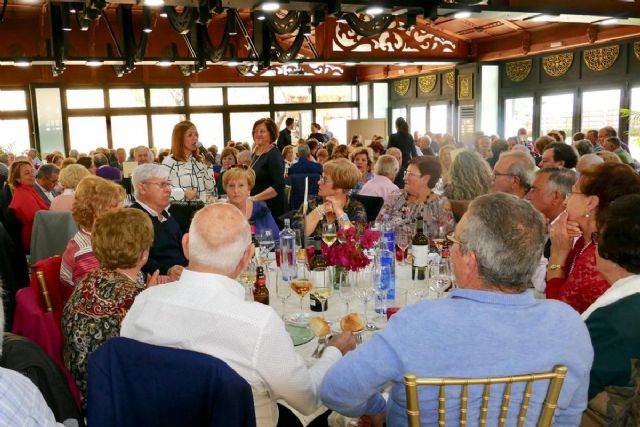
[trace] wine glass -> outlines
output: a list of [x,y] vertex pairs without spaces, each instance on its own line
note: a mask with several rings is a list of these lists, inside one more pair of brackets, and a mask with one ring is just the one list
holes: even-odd
[[287,299],[291,296],[291,288],[289,283],[281,278],[280,274],[276,273],[276,296],[280,299],[282,306],[282,318],[285,319],[286,308],[285,303]]
[[335,223],[323,223],[322,226],[322,236],[321,234],[322,239],[327,246],[331,246],[336,242],[337,238],[337,232]]
[[355,295],[355,286],[354,282],[356,273],[345,272],[345,274],[342,274],[339,279],[339,295],[341,299],[345,304],[346,308],[346,314],[350,313],[349,305]]
[[452,286],[452,276],[450,267],[447,259],[441,259],[433,262],[430,266],[430,270],[429,289],[436,293],[436,298],[441,298],[444,292]]
[[275,242],[274,238],[273,233],[270,229],[265,229],[261,231],[258,237],[260,244],[260,250],[264,259],[265,265],[269,271],[273,271],[273,268],[269,266],[269,261],[268,256],[271,250],[275,249]]
[[307,269],[303,267],[302,270],[302,274],[298,274],[298,278],[290,280],[290,287],[294,292],[300,296],[300,317],[304,317],[306,312],[303,303],[305,295],[310,292],[313,288],[313,284],[309,278]]
[[360,274],[356,283],[356,290],[358,297],[362,299],[363,303],[363,309],[365,329],[370,331],[380,329],[372,323],[369,323],[368,316],[368,302],[376,295],[375,284],[375,268],[370,267],[363,270]]
[[402,255],[402,265],[406,265],[406,258],[405,254],[407,249],[409,246],[412,237],[407,227],[401,226],[397,228],[395,236],[397,246],[398,246],[401,251]]
[[240,274],[238,278],[243,285],[245,289],[245,300],[249,301],[253,301],[253,294],[252,287],[255,282],[256,278],[256,269],[257,265],[253,257],[247,266]]

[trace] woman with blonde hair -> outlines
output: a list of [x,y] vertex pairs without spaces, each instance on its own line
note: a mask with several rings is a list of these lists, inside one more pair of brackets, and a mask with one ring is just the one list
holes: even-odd
[[198,132],[194,124],[189,121],[182,121],[174,126],[172,134],[171,154],[164,159],[162,164],[169,169],[169,181],[172,187],[183,189],[185,200],[205,200],[207,191],[212,191],[215,186],[215,181],[212,169],[208,167],[202,162],[202,158],[198,151],[197,145],[198,141]]
[[445,187],[444,196],[450,200],[458,200],[469,201],[474,199],[479,196],[486,194],[490,191],[492,180],[492,172],[489,165],[478,152],[474,152],[464,149],[456,154],[448,174],[448,182]]
[[360,173],[354,164],[345,159],[337,159],[326,162],[323,166],[323,174],[318,182],[319,186],[318,195],[310,198],[306,212],[302,206],[294,216],[294,228],[302,229],[302,224],[306,222],[305,236],[316,235],[321,236],[323,223],[337,223],[337,228],[349,228],[354,224],[366,224],[367,218],[364,206],[361,202],[349,197],[349,193],[356,185],[360,177]]
[[74,285],[87,274],[99,266],[99,262],[93,252],[91,241],[91,231],[96,220],[105,213],[116,208],[122,207],[125,196],[124,187],[96,176],[90,175],[82,179],[77,186],[72,207],[72,215],[78,226],[79,230],[69,242],[62,256],[60,279],[63,285],[61,289],[63,296],[63,301],[66,301],[73,290]]
[[76,187],[82,179],[91,174],[84,166],[77,164],[72,164],[60,170],[59,181],[63,188],[63,193],[55,197],[52,201],[50,207],[50,211],[71,211]]
[[157,283],[157,273],[148,278],[147,285],[141,269],[146,262],[154,236],[152,223],[148,215],[137,209],[116,209],[103,215],[96,220],[91,236],[93,250],[100,264],[82,279],[78,283],[65,306],[62,318],[62,329],[64,336],[63,358],[66,365],[76,382],[83,397],[83,407],[86,402],[88,357],[109,338],[119,335],[120,325],[137,295],[147,287]]
[[224,174],[223,181],[224,190],[228,197],[228,201],[239,209],[245,216],[247,220],[255,225],[255,234],[258,235],[265,229],[270,229],[275,237],[279,235],[279,230],[273,217],[270,211],[264,202],[254,201],[250,200],[250,193],[255,184],[255,172],[251,169],[246,167],[238,166],[230,169]]

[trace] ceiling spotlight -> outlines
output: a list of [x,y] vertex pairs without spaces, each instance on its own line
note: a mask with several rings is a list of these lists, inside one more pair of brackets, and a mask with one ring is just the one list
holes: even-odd
[[266,18],[265,14],[261,12],[258,12],[256,16],[256,19],[260,21],[264,21]]
[[280,8],[280,3],[276,1],[264,1],[264,2],[260,4],[260,9],[264,11],[270,12],[274,12],[279,10]]
[[168,13],[166,11],[162,10],[159,14],[159,16],[163,18],[167,18],[168,17]]
[[69,11],[70,13],[74,13],[74,15],[77,11],[76,7],[74,3],[71,3],[69,6]]
[[228,30],[228,35],[237,35],[236,18],[236,10],[234,9],[229,9],[227,10]]
[[92,67],[99,67],[103,65],[103,61],[98,59],[91,59],[87,60],[85,65]]
[[168,59],[164,59],[157,62],[156,65],[162,67],[168,67],[173,65],[173,61]]
[[609,19],[605,19],[597,23],[600,25],[612,25],[618,23],[618,19],[614,18],[607,18]]
[[345,62],[344,65],[347,66],[354,66],[357,64],[354,62]]
[[61,29],[66,32],[68,32],[72,31],[72,30],[69,17],[69,3],[63,3],[61,6],[60,13],[60,17]]
[[164,0],[144,0],[144,5],[147,6],[163,6],[164,4]]
[[382,7],[378,6],[370,6],[365,9],[365,13],[369,15],[374,16],[382,14],[384,11],[384,9]]
[[472,12],[464,10],[462,11],[457,12],[452,16],[456,19],[465,19],[470,17]]
[[304,36],[310,36],[311,34],[311,30],[309,25],[307,24],[303,24],[301,27],[301,31]]
[[14,60],[14,65],[18,67],[29,67],[32,65],[31,61],[24,59],[19,59],[15,61]]
[[143,31],[148,34],[152,32],[153,31],[151,21],[151,12],[149,8],[145,6],[143,13]]

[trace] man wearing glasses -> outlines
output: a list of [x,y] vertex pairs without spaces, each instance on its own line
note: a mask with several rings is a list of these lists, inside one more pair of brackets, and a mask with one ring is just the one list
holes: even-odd
[[501,192],[514,195],[520,198],[524,197],[530,189],[533,178],[533,172],[535,168],[535,161],[529,154],[521,151],[509,151],[501,153],[499,160],[494,165],[493,182],[493,186],[492,190],[495,192]]
[[[339,362],[327,372],[320,389],[321,398],[326,406],[348,416],[365,417],[372,426],[380,425],[385,417],[388,427],[406,426],[406,399],[403,376],[413,372],[417,377],[442,378],[481,378],[549,371],[556,365],[565,365],[569,370],[559,397],[554,426],[578,426],[586,405],[593,351],[587,330],[578,313],[566,304],[536,299],[526,290],[542,253],[544,226],[544,219],[529,203],[507,194],[493,193],[475,199],[450,236],[453,268],[458,286],[444,299],[425,301],[403,308],[391,318],[386,328]],[[438,388],[420,390],[421,425],[436,425],[438,410]],[[482,386],[469,386],[467,418],[468,425],[476,425],[480,416]],[[452,387],[446,391],[447,406],[447,425],[459,425],[460,388]],[[525,385],[514,383],[505,425],[516,425]],[[538,418],[547,387],[534,387],[527,414],[527,424],[533,425]],[[488,408],[489,425],[496,424],[501,409],[503,389],[491,391]],[[392,384],[388,401],[379,391],[388,382]]]

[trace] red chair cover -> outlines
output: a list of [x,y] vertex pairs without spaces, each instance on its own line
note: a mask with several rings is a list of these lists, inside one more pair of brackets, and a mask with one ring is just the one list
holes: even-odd
[[37,278],[36,272],[41,271],[43,272],[46,285],[49,296],[53,309],[53,314],[59,326],[61,323],[61,318],[64,306],[71,294],[62,285],[60,281],[60,276],[61,256],[53,256],[37,262],[33,266],[33,273],[31,279],[30,286],[34,291],[37,296],[38,303],[44,313],[46,311],[46,307]]

